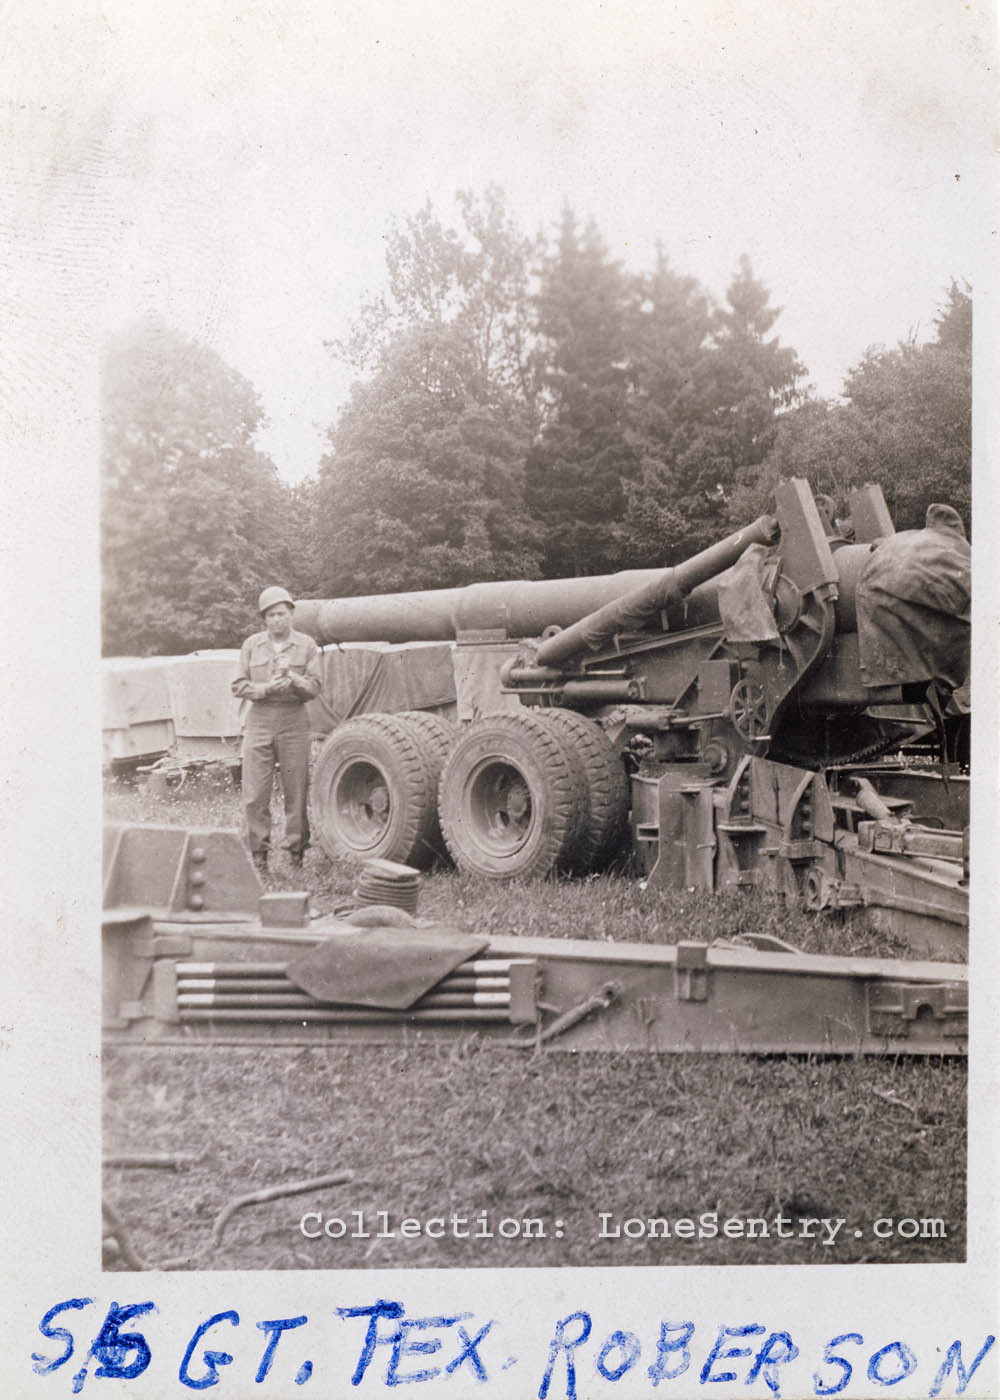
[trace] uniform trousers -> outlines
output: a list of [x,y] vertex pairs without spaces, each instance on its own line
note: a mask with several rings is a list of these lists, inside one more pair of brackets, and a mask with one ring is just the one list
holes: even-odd
[[251,852],[255,856],[266,856],[270,848],[271,826],[271,800],[276,766],[284,800],[285,826],[284,847],[293,855],[301,855],[309,845],[308,792],[310,745],[310,725],[305,705],[256,702],[250,706],[244,731],[242,754],[242,787]]

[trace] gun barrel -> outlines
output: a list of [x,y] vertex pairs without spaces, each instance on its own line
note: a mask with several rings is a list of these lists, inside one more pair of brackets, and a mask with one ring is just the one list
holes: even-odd
[[609,602],[662,577],[662,568],[557,580],[484,582],[448,589],[320,600],[296,600],[295,627],[314,637],[317,643],[382,641],[392,643],[453,640],[460,632],[502,627],[511,638],[536,637],[550,624],[565,628]]

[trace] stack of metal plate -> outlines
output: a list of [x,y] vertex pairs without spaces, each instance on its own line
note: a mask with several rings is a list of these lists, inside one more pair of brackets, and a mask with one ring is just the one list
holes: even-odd
[[358,900],[365,905],[387,905],[403,909],[413,915],[416,911],[420,879],[419,871],[403,864],[383,859],[376,859],[365,862],[355,893]]

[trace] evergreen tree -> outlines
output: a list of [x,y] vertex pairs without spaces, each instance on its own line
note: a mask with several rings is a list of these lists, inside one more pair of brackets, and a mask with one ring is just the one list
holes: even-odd
[[704,412],[696,433],[677,461],[677,508],[689,526],[685,553],[704,547],[727,532],[728,500],[741,485],[751,483],[775,445],[780,417],[799,400],[798,381],[804,371],[793,349],[782,346],[777,336],[769,336],[781,312],[770,304],[769,290],[755,278],[749,259],[744,254],[726,294],[726,306],[717,309],[710,353],[699,362],[697,395]]
[[286,493],[270,460],[254,448],[254,437],[265,421],[259,399],[250,383],[212,351],[158,323],[145,320],[127,329],[113,341],[104,360],[102,392],[102,484],[103,642],[105,654],[141,655],[186,652],[197,648],[236,645],[256,619],[252,603],[260,586],[278,580],[292,585],[296,543],[286,506]]
[[936,320],[936,338],[921,347],[912,336],[891,349],[872,346],[846,376],[842,403],[809,401],[780,419],[775,445],[750,487],[733,494],[730,525],[742,524],[760,509],[766,509],[775,483],[781,476],[804,475],[842,506],[850,489],[870,481],[881,485],[898,530],[922,526],[927,506],[934,501],[950,502],[963,516],[968,530],[971,523],[971,386],[972,302],[968,291],[953,283]]
[[780,311],[769,304],[769,291],[755,278],[747,258],[741,259],[724,307],[711,309],[704,292],[693,279],[675,275],[661,253],[640,305],[646,314],[646,332],[638,334],[636,421],[641,434],[642,462],[638,479],[626,487],[628,502],[626,527],[632,561],[637,565],[677,562],[712,543],[730,530],[730,498],[743,495],[774,446],[781,418],[797,397],[796,382],[802,371],[795,354],[770,335]]
[[684,557],[692,534],[678,495],[678,465],[690,451],[712,406],[707,401],[705,364],[713,322],[708,296],[696,279],[674,272],[662,248],[658,248],[653,273],[639,280],[639,290],[629,323],[632,443],[640,458],[638,477],[625,484],[627,506],[624,531],[627,558],[631,566],[642,567],[672,563]]
[[609,259],[607,249],[592,219],[581,232],[574,214],[568,207],[563,211],[556,250],[544,260],[537,303],[537,321],[544,361],[545,419],[542,431],[527,460],[529,506],[545,532],[545,572],[548,577],[599,573],[622,564],[625,483],[636,475],[640,460],[629,429],[628,321],[634,289],[618,264]]

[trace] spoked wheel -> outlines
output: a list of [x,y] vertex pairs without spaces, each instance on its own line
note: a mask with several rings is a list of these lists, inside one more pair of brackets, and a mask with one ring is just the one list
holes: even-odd
[[581,814],[581,788],[575,765],[560,736],[539,716],[528,713],[496,715],[474,722],[455,742],[441,776],[439,806],[442,834],[459,869],[497,878],[543,876],[567,865]]
[[436,811],[437,778],[422,749],[418,733],[400,716],[373,714],[351,720],[335,729],[324,743],[314,769],[311,788],[311,824],[323,849],[332,858],[343,856],[393,859],[423,869],[431,863],[439,846]]
[[739,681],[733,689],[730,699],[730,717],[734,727],[743,740],[750,742],[770,737],[768,730],[770,718],[766,696],[760,683],[752,678],[748,677]]

